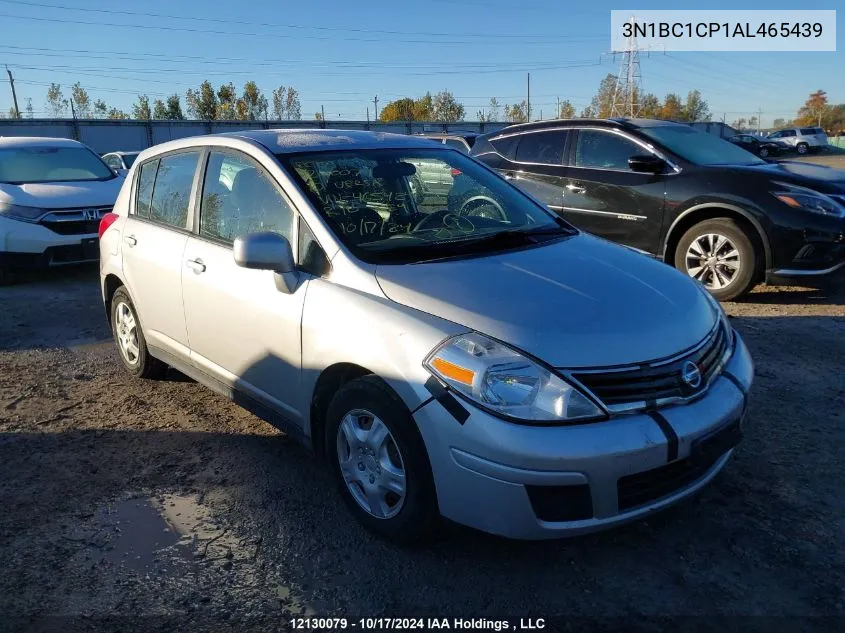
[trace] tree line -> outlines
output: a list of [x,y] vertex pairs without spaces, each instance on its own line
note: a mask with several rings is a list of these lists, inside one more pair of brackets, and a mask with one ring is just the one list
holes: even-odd
[[[47,91],[46,102],[47,112],[55,118],[65,117],[69,114],[76,118],[156,120],[240,120],[247,121],[262,120],[301,119],[301,105],[299,92],[292,86],[280,86],[273,90],[269,99],[253,80],[244,84],[240,96],[232,82],[224,83],[216,90],[207,79],[196,89],[187,89],[184,110],[180,96],[175,93],[163,99],[150,100],[146,94],[140,94],[128,113],[107,105],[102,99],[92,100],[79,81],[72,86],[69,96],[65,96],[60,84],[52,83]],[[28,115],[31,119],[32,108],[30,99],[27,106]]]
[[[780,118],[774,119],[773,128],[782,128],[796,126],[814,126],[821,127],[829,134],[837,135],[845,131],[845,103],[833,105],[829,103],[827,93],[823,90],[817,90],[809,95],[807,100],[797,113],[795,118],[791,120]],[[745,123],[744,118],[734,122],[734,127],[741,129],[741,124]],[[755,127],[749,120],[748,127]]]

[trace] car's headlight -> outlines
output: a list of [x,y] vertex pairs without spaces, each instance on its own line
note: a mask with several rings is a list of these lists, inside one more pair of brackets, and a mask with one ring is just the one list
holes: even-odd
[[48,211],[42,208],[17,205],[5,202],[0,202],[0,215],[29,222],[36,220]]
[[831,197],[818,192],[803,190],[796,190],[773,192],[773,195],[782,202],[793,208],[833,217],[845,217],[845,206]]
[[467,333],[448,339],[437,347],[423,363],[426,368],[456,391],[482,407],[502,415],[521,420],[550,423],[601,417],[606,415],[594,402],[552,372],[514,350],[477,333]]

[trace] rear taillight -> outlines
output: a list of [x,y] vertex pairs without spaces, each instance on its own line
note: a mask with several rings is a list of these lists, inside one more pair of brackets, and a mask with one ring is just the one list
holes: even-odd
[[120,216],[114,213],[108,213],[101,218],[98,229],[98,237],[101,238],[108,229]]
[[454,177],[458,176],[462,174],[461,170],[460,170],[456,168],[452,168],[451,171],[451,175]]

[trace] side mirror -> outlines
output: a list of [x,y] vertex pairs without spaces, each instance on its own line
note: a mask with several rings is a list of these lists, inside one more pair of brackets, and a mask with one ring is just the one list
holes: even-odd
[[662,173],[667,169],[668,165],[664,160],[653,155],[639,155],[628,158],[628,164],[632,171],[636,172],[656,174]]
[[295,290],[298,280],[293,253],[289,241],[283,236],[274,232],[258,232],[241,236],[235,239],[233,247],[233,256],[236,264],[244,268],[273,271],[275,275],[276,286],[281,291],[290,294]]

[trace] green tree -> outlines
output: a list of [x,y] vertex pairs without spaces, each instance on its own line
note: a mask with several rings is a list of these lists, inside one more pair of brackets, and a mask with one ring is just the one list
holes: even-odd
[[285,99],[285,106],[286,118],[290,120],[301,120],[301,105],[299,93],[294,87],[288,87]]
[[592,104],[585,107],[581,112],[579,116],[581,118],[595,118],[596,115],[594,110]]
[[747,120],[744,118],[740,118],[733,121],[731,127],[741,131],[747,129]]
[[275,119],[280,120],[285,119],[286,107],[286,98],[287,92],[286,87],[282,85],[272,91],[272,112]]
[[151,120],[152,114],[150,107],[149,99],[147,95],[139,95],[138,100],[132,107],[132,118],[139,120]]
[[120,120],[129,119],[128,115],[122,111],[116,108],[110,108],[107,118],[115,120]]
[[60,85],[52,82],[47,91],[47,109],[54,118],[60,118],[65,116],[67,107],[67,102],[64,98]]
[[221,120],[232,120],[236,118],[235,108],[237,99],[234,85],[230,82],[221,85],[216,94],[218,100],[217,107],[216,119]]
[[497,98],[498,97],[491,97],[488,108],[487,121],[499,121],[501,110],[501,105]]
[[810,94],[809,98],[798,112],[796,122],[799,125],[822,125],[822,120],[829,107],[827,93],[822,90],[818,90]]
[[434,116],[433,112],[434,108],[434,103],[433,98],[430,92],[427,92],[424,96],[414,101],[412,116],[414,121],[429,121],[433,120]]
[[217,116],[218,103],[216,94],[210,82],[206,80],[200,86],[197,90],[189,89],[186,93],[186,107],[189,115],[192,119],[203,120],[214,120]]
[[166,119],[171,120],[184,120],[184,115],[182,111],[180,100],[178,94],[173,94],[166,98]]
[[101,99],[99,99],[94,102],[93,107],[93,113],[96,118],[106,118],[108,113],[108,107],[106,103]]
[[520,104],[506,105],[504,109],[506,118],[509,121],[515,123],[522,123],[527,121],[527,103],[524,99]]
[[445,90],[434,95],[432,105],[432,117],[434,121],[451,122],[456,122],[463,119],[465,112],[463,105],[457,102],[451,92]]
[[659,118],[661,109],[661,103],[657,96],[651,93],[646,93],[639,101],[640,104],[638,116],[645,118]]
[[659,118],[665,120],[681,120],[683,116],[684,106],[679,97],[673,93],[668,93],[665,98],[659,114]]
[[254,81],[249,81],[244,84],[242,99],[246,107],[248,120],[258,120],[265,116],[268,109],[268,102],[260,89]]
[[158,120],[163,120],[167,118],[167,111],[165,103],[161,99],[156,99],[153,104],[152,118]]
[[775,118],[772,124],[774,128],[781,128],[786,127],[787,123],[787,121],[783,118]]
[[323,119],[322,113],[320,112],[316,112],[314,115],[314,119],[317,121],[322,121]]
[[699,90],[693,90],[688,93],[686,102],[683,107],[682,112],[682,119],[689,122],[700,121],[709,121],[711,118],[710,110],[707,102],[702,96]]
[[615,95],[617,76],[613,74],[608,74],[601,80],[598,91],[591,101],[592,112],[594,117],[602,118],[606,118],[610,117]]
[[77,118],[81,118],[86,119],[91,118],[91,102],[86,90],[85,90],[78,81],[72,87],[71,97],[74,104]]
[[751,130],[756,130],[758,127],[758,118],[757,116],[753,116],[749,118],[748,123],[748,128]]
[[575,117],[576,112],[575,108],[569,100],[565,100],[560,103],[560,108],[558,114],[558,118],[563,119],[570,119]]
[[26,114],[26,118],[30,119],[34,118],[34,112],[32,104],[32,99],[30,98],[26,99],[27,103],[25,109]]

